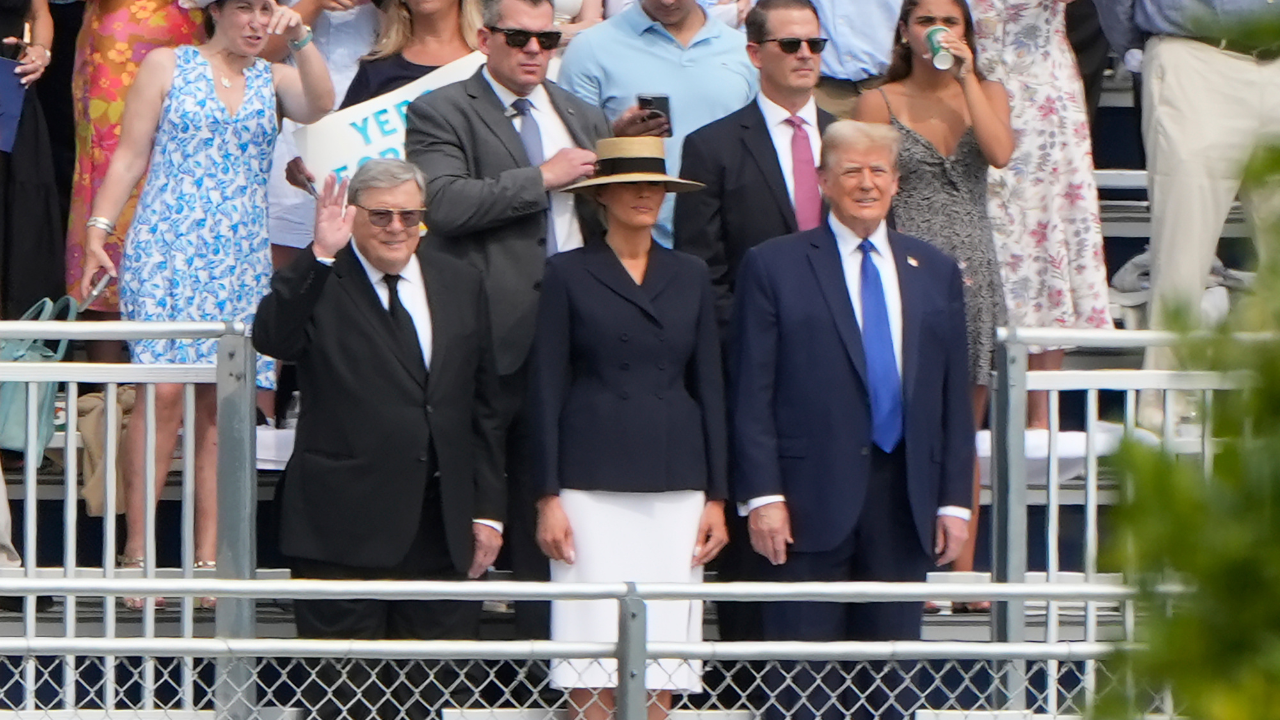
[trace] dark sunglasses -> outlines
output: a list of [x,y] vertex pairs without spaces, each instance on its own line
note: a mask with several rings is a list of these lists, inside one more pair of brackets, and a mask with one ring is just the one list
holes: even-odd
[[562,35],[561,31],[551,31],[535,32],[518,29],[511,29],[494,26],[487,26],[490,31],[504,35],[506,43],[510,48],[522,49],[526,47],[531,39],[536,38],[541,49],[545,51],[555,49],[559,45]]
[[798,52],[802,43],[806,44],[811,52],[815,54],[821,54],[829,40],[826,38],[815,37],[806,39],[796,38],[778,38],[762,40],[760,44],[772,42],[776,42],[780,50],[787,54],[794,54]]
[[376,227],[383,228],[389,226],[394,216],[398,216],[403,227],[408,228],[417,228],[422,221],[426,208],[396,210],[388,209],[372,209],[356,205],[367,212],[371,224]]

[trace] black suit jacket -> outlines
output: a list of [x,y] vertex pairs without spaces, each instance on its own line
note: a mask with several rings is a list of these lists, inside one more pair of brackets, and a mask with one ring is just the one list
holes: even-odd
[[294,451],[285,470],[279,494],[281,551],[288,556],[358,567],[389,567],[404,558],[421,521],[430,454],[434,448],[449,553],[457,569],[465,573],[473,556],[472,519],[505,519],[502,434],[494,406],[497,380],[489,332],[487,302],[479,273],[456,259],[420,247],[418,252],[430,309],[433,340],[429,375],[424,386],[412,370],[407,348],[395,341],[391,321],[351,246],[346,247],[329,267],[307,252],[274,275],[271,291],[258,307],[253,334],[254,347],[266,355],[296,362],[302,401]]
[[534,443],[534,481],[542,494],[555,494],[562,488],[627,492],[705,490],[710,500],[726,497],[726,429],[720,349],[706,267],[699,260],[652,243],[644,283],[637,285],[608,245],[597,241],[581,249],[557,255],[548,260],[532,358],[528,406]]
[[[786,496],[796,552],[825,552],[837,547],[858,525],[870,473],[872,433],[863,344],[833,233],[826,223],[812,230],[771,240],[747,252],[739,278],[734,310],[731,397],[735,463],[734,496],[740,502],[771,495]],[[907,491],[916,528],[925,556],[932,556],[937,510],[945,505],[971,508],[974,443],[961,272],[952,259],[922,240],[890,231],[902,305],[902,378]]]
[[[717,301],[717,318],[723,328],[728,325],[738,267],[747,250],[771,238],[793,233],[798,230],[793,205],[772,139],[757,100],[753,100],[745,107],[690,134],[684,142],[681,177],[707,185],[704,191],[676,195],[674,222],[674,247],[704,259],[709,267]],[[818,123],[820,132],[834,121],[835,117],[819,108]]]
[[[531,166],[516,128],[487,80],[478,70],[471,78],[430,92],[415,100],[407,112],[406,157],[424,171],[428,180],[428,223],[434,246],[482,271],[489,296],[495,351],[500,374],[516,372],[524,363],[533,337],[537,298],[545,260],[546,222],[549,199],[539,168]],[[544,85],[558,113],[577,146],[594,151],[597,141],[612,134],[602,111],[589,105],[549,81]],[[602,227],[593,200],[579,195],[575,204],[584,238],[602,235]]]

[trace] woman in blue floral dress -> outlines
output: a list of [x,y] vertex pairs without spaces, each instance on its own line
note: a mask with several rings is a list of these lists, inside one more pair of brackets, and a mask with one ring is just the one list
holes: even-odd
[[[122,316],[131,321],[251,321],[256,305],[267,292],[271,269],[266,217],[266,189],[278,123],[277,110],[299,123],[315,122],[334,106],[334,91],[323,61],[296,13],[269,0],[199,0],[206,7],[207,44],[154,50],[143,60],[126,102],[121,139],[87,224],[87,247],[80,292],[86,294],[99,268],[116,277],[117,271],[103,247],[134,185],[148,173],[127,238],[119,276]],[[195,563],[207,566],[216,558],[216,398],[213,386],[198,386],[196,393],[196,508]],[[128,531],[121,563],[139,567],[145,557],[145,428],[149,421],[138,411],[123,441]],[[217,358],[217,340],[163,339],[131,342],[133,362],[146,364],[214,364]],[[157,385],[155,414],[157,486],[163,486],[182,421],[182,385]],[[257,59],[270,34],[285,34],[294,50],[296,68]],[[268,359],[258,359],[257,383],[266,388],[274,385]]]

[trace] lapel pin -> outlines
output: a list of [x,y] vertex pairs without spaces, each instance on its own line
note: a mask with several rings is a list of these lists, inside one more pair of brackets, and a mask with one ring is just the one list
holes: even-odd
[[919,265],[918,261],[912,256],[907,256],[907,262],[910,266],[914,267],[918,267]]

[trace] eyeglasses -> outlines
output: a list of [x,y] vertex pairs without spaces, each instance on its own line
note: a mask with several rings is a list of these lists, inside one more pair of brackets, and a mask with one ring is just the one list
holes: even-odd
[[828,41],[827,38],[816,37],[804,39],[790,37],[788,38],[778,38],[762,40],[760,44],[776,42],[780,50],[787,54],[794,54],[798,52],[802,43],[806,44],[811,52],[815,54],[820,54],[824,49]]
[[391,209],[373,209],[362,206],[355,205],[367,212],[371,224],[376,227],[383,228],[390,226],[393,216],[398,216],[403,227],[408,228],[416,228],[421,222],[425,212],[425,208],[395,210]]
[[504,35],[506,43],[510,48],[522,49],[526,47],[531,39],[536,38],[541,49],[545,51],[555,49],[560,43],[562,32],[558,31],[551,31],[535,32],[526,30],[503,28],[495,26],[488,26],[487,30]]

